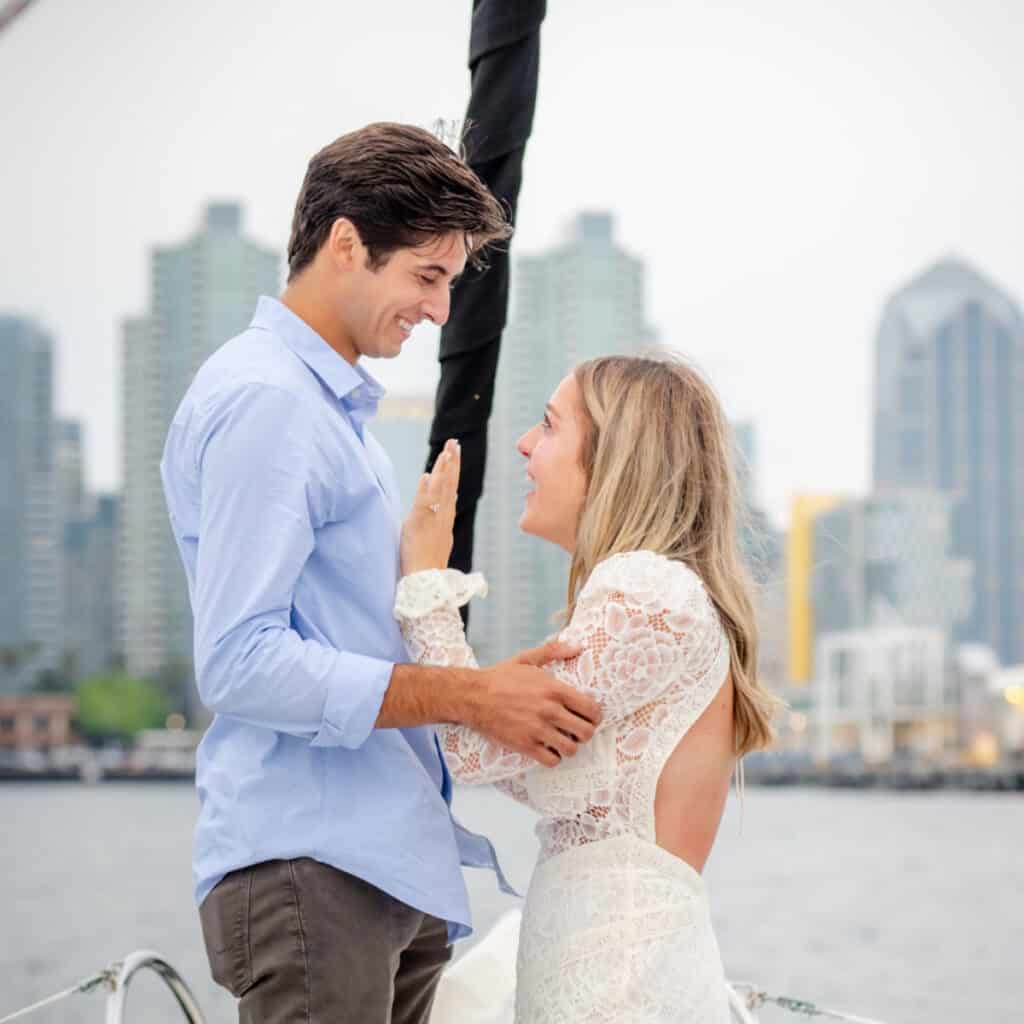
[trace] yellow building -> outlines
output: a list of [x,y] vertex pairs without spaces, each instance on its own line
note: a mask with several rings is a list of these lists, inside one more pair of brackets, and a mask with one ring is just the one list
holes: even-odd
[[844,501],[844,497],[825,495],[801,495],[793,498],[786,552],[787,572],[787,611],[789,640],[788,645],[787,674],[790,682],[805,683],[811,679],[814,657],[814,624],[812,600],[812,574],[814,561],[813,542],[814,522],[818,516]]

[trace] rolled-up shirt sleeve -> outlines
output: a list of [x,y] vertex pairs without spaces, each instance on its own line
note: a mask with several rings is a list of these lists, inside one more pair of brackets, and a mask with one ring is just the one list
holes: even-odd
[[359,748],[373,730],[395,663],[339,649],[300,636],[291,626],[291,609],[297,581],[311,553],[328,482],[318,476],[317,433],[313,414],[293,394],[267,384],[251,384],[218,401],[196,426],[191,446],[199,483],[200,508],[194,592],[196,678],[202,700],[213,712],[311,740],[312,745]]

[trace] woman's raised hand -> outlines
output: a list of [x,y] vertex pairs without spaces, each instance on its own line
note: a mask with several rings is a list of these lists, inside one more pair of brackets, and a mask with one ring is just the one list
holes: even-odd
[[432,472],[421,476],[412,508],[402,528],[400,547],[401,573],[407,575],[421,570],[447,568],[453,544],[453,530],[460,469],[461,452],[457,440],[448,440],[435,463]]

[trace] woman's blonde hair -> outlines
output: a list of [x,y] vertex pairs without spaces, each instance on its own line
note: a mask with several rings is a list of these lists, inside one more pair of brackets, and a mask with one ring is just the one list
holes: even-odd
[[757,629],[751,597],[752,583],[739,552],[732,436],[715,393],[694,369],[678,359],[609,356],[579,364],[573,372],[581,394],[584,425],[581,459],[588,486],[578,527],[569,576],[567,616],[571,617],[580,589],[598,563],[615,554],[646,549],[684,563],[700,577],[718,611],[730,644],[731,671],[734,687],[734,741],[737,755],[767,746],[773,738],[770,718],[778,701],[760,685],[757,673]]

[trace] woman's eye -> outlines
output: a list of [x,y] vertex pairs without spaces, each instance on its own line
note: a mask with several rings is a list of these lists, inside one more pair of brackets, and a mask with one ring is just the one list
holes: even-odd
[[545,415],[542,421],[542,428],[546,430],[551,430],[551,424],[549,418]]

